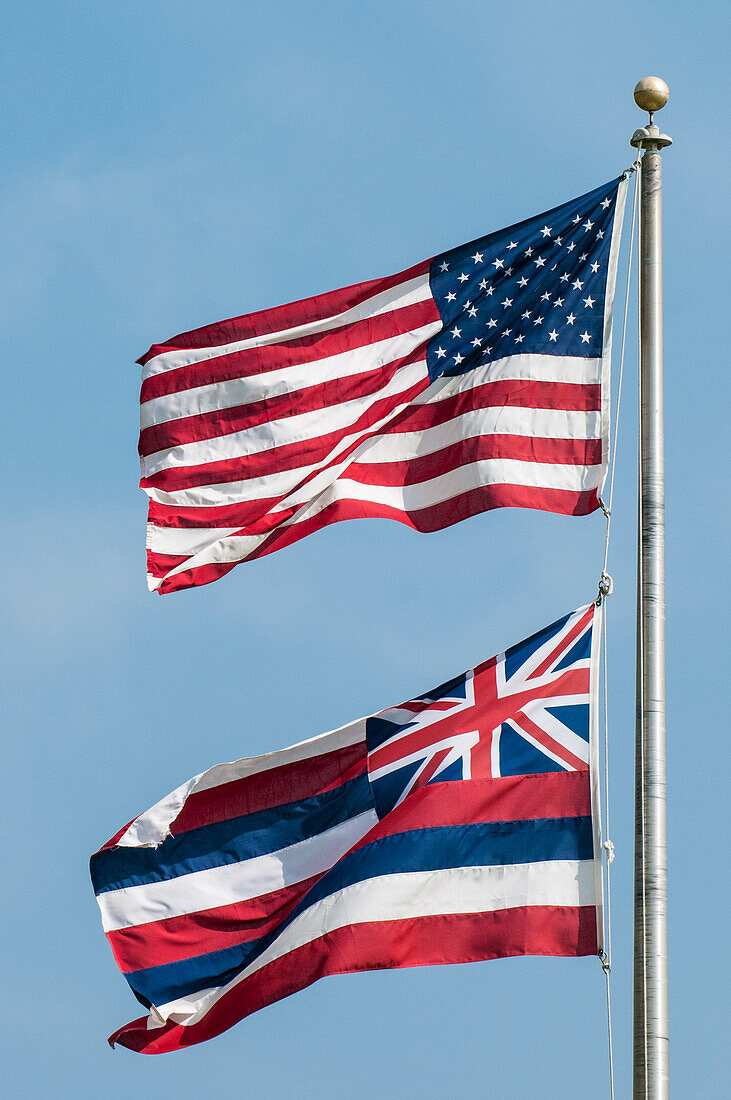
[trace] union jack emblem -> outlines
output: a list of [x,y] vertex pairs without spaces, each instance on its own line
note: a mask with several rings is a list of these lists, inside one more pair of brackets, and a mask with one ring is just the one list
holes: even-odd
[[595,607],[591,604],[568,615],[520,643],[427,694],[366,719],[368,773],[379,817],[386,815],[410,793],[428,783],[519,775],[555,771],[588,771],[589,757],[592,632]]

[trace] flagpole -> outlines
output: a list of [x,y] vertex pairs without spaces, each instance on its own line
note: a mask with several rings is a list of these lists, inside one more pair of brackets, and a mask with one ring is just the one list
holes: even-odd
[[634,91],[636,105],[649,112],[649,125],[635,131],[630,144],[643,151],[640,170],[640,437],[638,567],[639,571],[635,804],[635,906],[633,1100],[666,1100],[669,1094],[666,775],[665,719],[665,571],[662,286],[661,149],[672,143],[653,122],[654,112],[663,107],[668,99],[667,85],[657,77],[641,79]]

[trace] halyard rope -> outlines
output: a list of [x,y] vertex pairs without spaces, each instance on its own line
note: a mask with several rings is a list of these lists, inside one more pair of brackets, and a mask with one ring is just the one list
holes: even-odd
[[610,838],[610,808],[607,647],[606,598],[612,593],[613,581],[607,570],[613,500],[615,468],[622,390],[631,273],[639,188],[639,160],[636,160],[624,175],[635,172],[635,184],[631,217],[628,261],[620,349],[615,417],[610,459],[608,502],[604,502],[600,496],[599,503],[606,520],[605,541],[597,604],[600,608],[602,637],[603,699],[604,829],[603,849],[605,857],[606,881],[605,936],[605,950],[599,953],[605,978],[607,1021],[610,1100],[615,1100],[610,978],[612,961],[611,914],[611,882],[610,867],[614,857],[614,847]]

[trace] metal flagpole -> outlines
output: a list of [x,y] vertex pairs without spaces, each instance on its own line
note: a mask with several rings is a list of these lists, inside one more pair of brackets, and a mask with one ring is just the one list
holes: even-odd
[[665,573],[662,290],[661,149],[672,143],[653,123],[653,113],[664,106],[669,96],[667,85],[657,77],[641,79],[633,93],[638,107],[649,112],[649,124],[635,132],[630,143],[643,151],[641,162],[640,238],[640,450],[639,475],[637,704],[635,800],[635,918],[633,1100],[666,1100],[669,1094],[666,785],[665,708]]

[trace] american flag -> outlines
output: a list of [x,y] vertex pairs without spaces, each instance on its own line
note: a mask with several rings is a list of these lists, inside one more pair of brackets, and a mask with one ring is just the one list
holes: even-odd
[[608,460],[608,399],[612,304],[626,183],[620,178],[550,211],[437,256],[400,273],[198,329],[153,346],[142,359],[140,451],[143,489],[148,495],[148,587],[161,593],[214,581],[241,562],[274,551],[330,523],[354,517],[392,517],[420,531],[434,531],[491,508],[515,505],[580,516],[596,509]]
[[602,902],[596,758],[596,607],[589,604],[430,693],[285,750],[217,766],[191,779],[122,829],[91,860],[91,874],[107,938],[120,969],[148,1013],[117,1030],[110,1040],[146,1054],[171,1051],[209,1039],[249,1014],[331,974],[523,955],[581,956],[598,952],[602,943]]

